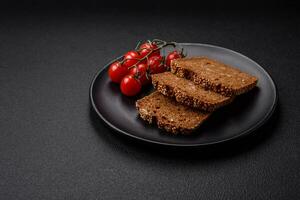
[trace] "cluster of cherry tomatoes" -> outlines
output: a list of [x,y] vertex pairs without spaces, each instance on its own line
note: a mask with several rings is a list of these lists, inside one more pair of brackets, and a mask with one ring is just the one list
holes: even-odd
[[183,57],[183,53],[176,50],[171,52],[165,57],[160,54],[160,49],[167,45],[167,43],[162,44],[152,41],[147,41],[138,47],[137,50],[133,50],[126,53],[121,61],[117,61],[111,64],[109,68],[109,76],[112,81],[120,84],[120,88],[122,93],[127,96],[133,96],[137,94],[141,91],[142,87],[151,83],[151,74],[155,74],[160,73],[167,71],[170,67],[171,60]]

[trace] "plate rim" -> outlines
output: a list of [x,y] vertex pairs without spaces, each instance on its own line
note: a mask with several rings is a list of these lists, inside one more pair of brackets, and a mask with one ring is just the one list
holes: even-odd
[[95,74],[90,85],[89,92],[90,102],[94,110],[101,119],[112,129],[117,132],[138,140],[149,143],[167,146],[185,147],[189,147],[206,146],[224,143],[239,138],[244,137],[254,132],[266,123],[270,118],[273,114],[277,106],[278,100],[278,91],[277,86],[269,72],[259,64],[250,58],[240,53],[233,50],[215,45],[203,43],[181,43],[180,41],[179,45],[186,45],[203,46],[216,48],[228,51],[232,53],[242,57],[247,60],[257,65],[267,76],[270,79],[275,92],[275,98],[271,108],[261,121],[260,121],[253,126],[243,131],[238,134],[221,140],[209,142],[201,143],[190,144],[172,143],[157,141],[145,138],[131,134],[117,127],[111,123],[100,113],[95,104],[93,97],[93,92],[94,84],[100,74],[105,70],[106,70],[109,65],[115,61],[121,58],[123,56],[120,56],[107,63],[104,67]]

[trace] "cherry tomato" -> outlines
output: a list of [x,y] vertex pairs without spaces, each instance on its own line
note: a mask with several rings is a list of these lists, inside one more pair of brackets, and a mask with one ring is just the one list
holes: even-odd
[[183,57],[182,54],[175,50],[175,51],[170,52],[166,58],[166,64],[169,68],[171,64],[171,61],[178,58],[182,58]]
[[127,96],[133,96],[137,94],[141,91],[141,84],[139,80],[137,79],[132,75],[127,75],[122,79],[120,87],[123,94]]
[[142,58],[140,54],[138,52],[134,51],[131,51],[127,52],[124,56],[125,63],[124,61],[123,65],[125,65],[123,66],[130,67],[138,62],[139,61],[137,60]]
[[131,68],[129,74],[134,75],[132,76],[137,76],[142,85],[146,85],[150,83],[151,83],[151,78],[149,73],[149,77],[147,79],[147,68],[148,68],[146,64],[142,63],[140,63],[135,67]]
[[117,62],[112,63],[109,68],[109,76],[111,80],[112,81],[116,83],[120,83],[124,76],[128,74],[129,71],[128,68],[122,65],[121,64],[119,61],[115,61]]
[[148,59],[148,65],[150,69],[151,74],[161,73],[166,71],[166,68],[163,63],[163,57],[161,56],[153,56]]
[[[142,44],[139,48],[139,52],[142,57],[146,56],[149,52],[150,54],[150,51],[156,49],[158,46],[154,43],[152,43],[146,42]],[[156,55],[158,56],[160,55],[160,51],[158,50],[155,51],[149,55],[149,57],[152,56]]]

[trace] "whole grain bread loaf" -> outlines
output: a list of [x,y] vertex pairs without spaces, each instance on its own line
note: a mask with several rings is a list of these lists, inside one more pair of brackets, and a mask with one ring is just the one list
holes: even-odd
[[144,97],[136,102],[136,107],[139,113],[140,117],[149,123],[156,123],[160,129],[164,129],[168,132],[175,134],[189,134],[194,130],[199,127],[202,122],[209,117],[210,113],[202,112],[180,104],[172,99],[163,95],[156,91],[149,95]]
[[166,72],[162,73],[151,75],[152,79],[152,83],[155,89],[165,95],[173,98],[177,101],[185,105],[200,109],[206,111],[211,112],[220,107],[225,105],[229,103],[233,100],[233,97],[227,97],[213,91],[207,90],[201,86],[196,84],[192,81],[182,78],[177,77],[177,76],[170,72]]
[[171,63],[171,72],[175,74],[179,77],[185,78],[193,81],[194,83],[199,84],[206,88],[222,94],[228,96],[239,95],[248,91],[255,87],[257,83],[258,79],[255,77],[230,66],[222,63],[215,60],[210,59],[206,57],[192,57],[190,58],[185,58],[173,60]]

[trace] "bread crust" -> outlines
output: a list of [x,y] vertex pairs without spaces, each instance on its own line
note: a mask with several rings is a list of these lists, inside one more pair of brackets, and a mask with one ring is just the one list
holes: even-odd
[[[191,58],[186,58],[173,60],[171,63],[171,72],[179,77],[187,79],[192,81],[196,84],[200,85],[205,88],[219,93],[226,96],[230,96],[239,95],[247,92],[255,87],[258,81],[256,77],[250,75],[242,72],[228,65],[226,65],[215,60],[205,57],[193,57]],[[222,69],[224,71],[220,73],[220,71],[216,70],[215,73],[207,73],[206,75],[204,69],[209,67],[203,67],[207,63],[211,66],[210,71],[214,71],[214,68]],[[229,86],[226,81],[218,80],[224,78],[225,75],[232,76],[230,79],[231,84]],[[204,73],[198,73],[201,72],[202,68]],[[228,71],[228,74],[222,73],[225,72]],[[242,80],[241,76],[246,78]]]
[[[209,112],[211,112],[222,106],[229,104],[233,101],[234,97],[226,97],[216,93],[209,91],[207,91],[203,88],[195,84],[191,81],[187,80],[183,80],[177,77],[168,71],[164,73],[152,75],[152,83],[155,89],[163,94],[163,95],[174,98],[176,101],[188,106],[203,110]],[[195,89],[191,91],[193,92],[189,92],[181,88],[186,88],[191,87]],[[196,95],[200,93],[204,94],[202,96]],[[171,78],[173,80],[167,80]],[[178,85],[181,84],[181,87]]]

